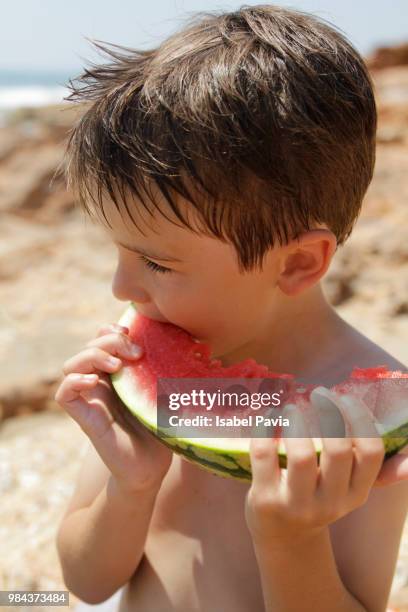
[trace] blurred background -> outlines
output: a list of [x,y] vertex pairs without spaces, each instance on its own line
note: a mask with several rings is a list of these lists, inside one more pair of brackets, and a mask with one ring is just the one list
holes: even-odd
[[[112,297],[110,286],[115,267],[116,250],[80,211],[60,178],[50,181],[62,157],[67,132],[78,113],[62,100],[67,93],[65,83],[79,74],[86,61],[101,61],[85,38],[142,48],[154,46],[182,25],[182,21],[197,10],[235,10],[243,3],[184,0],[157,0],[152,4],[123,0],[118,3],[95,0],[63,2],[22,0],[2,5],[2,35],[0,41],[0,494],[0,589],[64,589],[55,548],[55,532],[72,491],[86,442],[83,432],[52,399],[60,381],[63,362],[83,347],[95,334],[100,324],[117,321],[125,306]],[[277,4],[311,12],[337,25],[364,56],[374,79],[379,115],[376,172],[364,202],[363,212],[348,243],[338,251],[324,286],[329,298],[345,319],[406,364],[408,360],[408,6],[407,0],[377,1],[329,0],[296,0]],[[408,611],[408,532],[406,528],[389,603],[396,609]]]

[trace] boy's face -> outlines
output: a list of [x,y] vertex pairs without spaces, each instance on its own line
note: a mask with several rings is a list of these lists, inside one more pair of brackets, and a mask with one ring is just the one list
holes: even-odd
[[[123,218],[112,202],[107,202],[104,207],[112,229],[106,227],[109,236],[118,247],[118,264],[112,284],[113,295],[119,300],[134,301],[140,313],[153,319],[172,323],[186,330],[197,340],[210,344],[213,358],[230,354],[245,345],[249,346],[264,333],[273,313],[274,295],[277,290],[276,281],[278,276],[280,247],[270,250],[266,257],[263,271],[239,272],[236,253],[232,246],[214,238],[196,234],[182,225],[168,206],[160,205],[165,214],[179,225],[169,222],[157,211],[152,218],[145,210],[138,206],[136,220],[141,232],[127,216]],[[165,267],[169,271],[154,270],[147,260],[158,266]],[[152,255],[144,261],[141,256],[142,251]],[[135,252],[126,247],[134,248]]]

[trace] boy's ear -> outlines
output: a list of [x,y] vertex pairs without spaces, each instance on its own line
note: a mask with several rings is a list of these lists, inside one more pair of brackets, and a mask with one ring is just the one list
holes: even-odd
[[326,272],[337,247],[337,241],[335,236],[329,229],[317,229],[302,233],[297,239],[293,240],[284,247],[280,268],[280,273],[277,280],[277,285],[283,293],[290,296],[294,296],[299,294],[306,289],[316,284]]

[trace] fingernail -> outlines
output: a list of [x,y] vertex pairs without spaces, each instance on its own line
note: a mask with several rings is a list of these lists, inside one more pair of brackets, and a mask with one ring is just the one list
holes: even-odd
[[141,355],[141,351],[142,352],[140,347],[136,345],[132,345],[130,348],[130,351],[133,356],[137,356]]
[[108,359],[107,357],[107,362],[112,365],[115,366],[119,365],[121,363],[120,360],[114,357],[109,357]]
[[87,374],[82,377],[87,381],[93,381],[97,379],[97,375],[95,374]]

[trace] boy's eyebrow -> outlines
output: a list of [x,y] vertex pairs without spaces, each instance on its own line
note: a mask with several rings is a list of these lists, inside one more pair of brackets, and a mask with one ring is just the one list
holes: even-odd
[[115,242],[115,244],[119,245],[128,250],[145,256],[149,258],[162,260],[163,261],[170,261],[181,262],[182,260],[176,258],[145,251],[145,250],[138,247],[133,247],[126,245],[123,244],[117,241],[113,241]]

